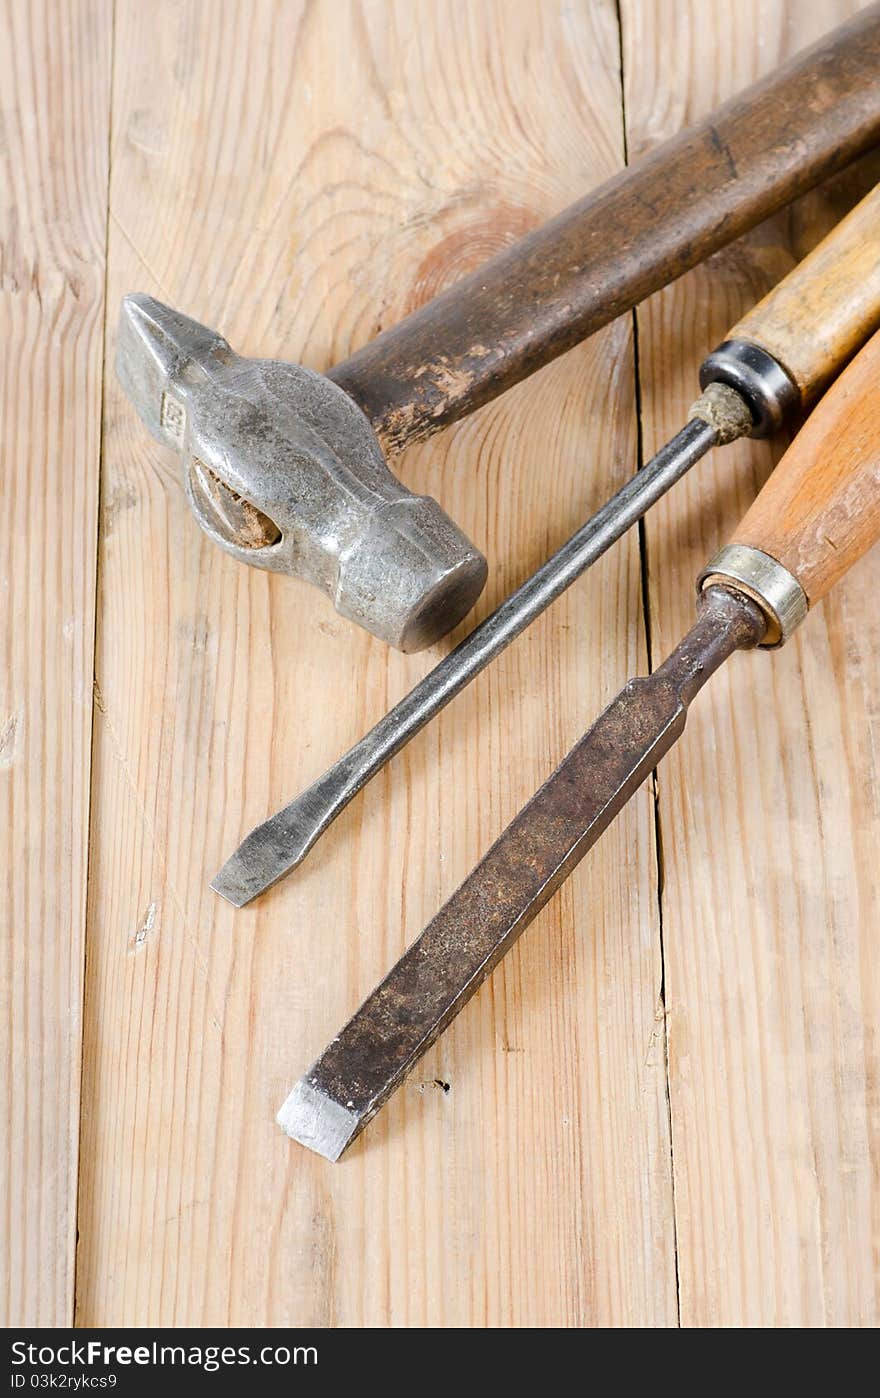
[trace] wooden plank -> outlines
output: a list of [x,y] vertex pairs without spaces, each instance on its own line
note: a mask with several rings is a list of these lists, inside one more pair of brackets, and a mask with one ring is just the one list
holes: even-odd
[[[736,659],[699,700],[684,740],[659,775],[664,866],[663,920],[682,1324],[692,1326],[852,1326],[877,1324],[879,1122],[877,1100],[880,975],[876,938],[880,909],[876,862],[880,843],[878,687],[880,554],[875,550],[810,618],[788,649]],[[848,2],[675,4],[668,0],[622,0],[628,143],[633,155],[705,111],[857,8]],[[809,198],[652,300],[638,314],[644,439],[649,452],[677,427],[692,398],[698,361],[745,309],[816,242],[865,184],[868,171]],[[647,532],[654,661],[672,645],[692,615],[692,578],[738,521],[779,450],[747,442],[714,454],[650,516]]]
[[3,876],[0,964],[0,1119],[4,1125],[0,1175],[4,1264],[0,1278],[0,1321],[5,1325],[67,1325],[72,1319],[91,725],[110,76],[110,5],[100,0],[85,4],[22,0],[4,6],[0,19],[0,339],[2,346],[2,400],[0,404],[0,483],[5,515],[0,537],[0,592],[4,623],[0,640],[0,822]]
[[[290,1084],[627,674],[644,663],[637,540],[617,550],[438,722],[348,812],[302,872],[242,914],[218,903],[206,882],[244,830],[315,776],[427,668],[436,656],[401,657],[353,630],[302,585],[241,567],[204,542],[186,511],[173,459],[149,440],[115,384],[107,384],[98,681],[78,1294],[79,1323],[435,1325],[675,1324],[676,1304],[664,1049],[657,1019],[660,969],[652,799],[644,792],[347,1159],[336,1168],[285,1141],[272,1119]],[[108,316],[125,290],[143,288],[224,329],[237,348],[325,366],[619,166],[623,154],[617,17],[614,3],[437,3],[150,5],[118,0]],[[401,464],[409,486],[434,493],[489,554],[493,572],[483,611],[525,575],[628,475],[636,452],[631,328],[627,319]]]

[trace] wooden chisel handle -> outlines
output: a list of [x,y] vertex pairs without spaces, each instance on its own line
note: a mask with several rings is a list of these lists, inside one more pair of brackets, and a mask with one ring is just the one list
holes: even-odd
[[741,522],[731,541],[710,563],[699,581],[704,588],[712,580],[734,585],[758,601],[768,619],[767,645],[781,644],[814,605],[880,537],[880,331],[871,338],[817,406]]
[[802,407],[810,407],[857,349],[880,325],[880,184],[843,219],[821,243],[731,329],[728,339],[759,345],[783,367],[799,390]]

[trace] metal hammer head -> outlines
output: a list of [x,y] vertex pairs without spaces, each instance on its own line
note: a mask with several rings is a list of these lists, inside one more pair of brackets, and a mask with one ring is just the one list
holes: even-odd
[[466,614],[482,590],[487,572],[485,559],[434,500],[410,493],[390,472],[368,418],[348,395],[326,377],[289,362],[243,359],[216,333],[146,295],[128,295],[122,300],[116,371],[152,436],[180,452],[186,491],[197,520],[208,535],[241,561],[300,577],[323,589],[339,613],[403,651],[417,651],[441,637]]

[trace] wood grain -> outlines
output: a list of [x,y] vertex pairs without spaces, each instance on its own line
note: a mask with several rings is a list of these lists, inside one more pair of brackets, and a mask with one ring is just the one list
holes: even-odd
[[[856,567],[782,651],[735,658],[696,704],[686,736],[658,775],[664,861],[663,926],[681,1320],[687,1326],[869,1326],[878,1323],[878,1053],[880,885],[875,875],[880,826],[876,655],[880,654],[880,553],[875,550]],[[852,10],[847,3],[673,4],[671,0],[622,0],[629,149],[639,151],[704,111]],[[644,448],[651,451],[682,421],[700,357],[848,205],[841,188],[810,198],[652,300],[638,312]],[[652,651],[657,662],[692,619],[692,580],[745,511],[778,452],[765,444],[743,443],[712,455],[650,515],[646,529]]]
[[733,534],[735,542],[761,549],[786,567],[798,579],[812,606],[843,578],[880,536],[880,334],[871,338],[817,406]]
[[731,328],[730,336],[759,344],[783,365],[800,390],[802,405],[811,406],[841,367],[880,324],[880,186],[875,186],[814,250],[775,288]]
[[[335,1168],[286,1141],[272,1119],[287,1089],[628,674],[645,664],[637,538],[631,537],[454,704],[343,817],[301,873],[240,914],[213,898],[206,883],[242,833],[346,749],[437,657],[396,655],[345,623],[301,585],[239,566],[201,537],[186,508],[173,458],[152,442],[108,377],[95,741],[77,1318],[80,1324],[675,1325],[676,1292],[652,795],[644,790],[347,1160]],[[220,328],[242,352],[286,355],[322,369],[617,169],[624,158],[617,17],[614,3],[464,3],[117,3],[107,330],[123,292],[143,288]],[[433,493],[489,555],[493,571],[482,609],[495,604],[630,474],[637,449],[631,324],[625,320],[400,464],[408,486]]]
[[0,1274],[0,1323],[7,1326],[63,1326],[72,1321],[92,694],[108,132],[110,103],[110,4],[16,0],[0,9],[0,341],[3,350],[0,408],[0,474],[4,515],[0,536],[0,597],[4,616],[0,645],[0,821],[3,879],[0,962],[0,1116],[4,1129],[0,1164],[3,1264]]
[[[394,3],[10,0],[0,15],[0,312],[3,328],[1,579],[6,621],[0,665],[0,807],[6,839],[0,1015],[3,1245],[0,1318],[10,1325],[67,1325],[75,1309],[78,1324],[676,1325],[703,1326],[878,1324],[880,923],[879,550],[865,556],[779,654],[736,657],[702,697],[656,788],[663,857],[660,906],[652,791],[642,791],[344,1164],[334,1168],[286,1142],[272,1120],[284,1092],[628,675],[668,651],[691,620],[693,578],[741,517],[783,447],[746,441],[715,453],[648,518],[643,545],[627,539],[505,655],[352,806],[303,871],[243,914],[216,902],[206,882],[242,832],[322,770],[436,658],[400,655],[350,628],[303,586],[241,567],[203,540],[188,514],[173,458],[148,438],[109,371],[120,294],[144,288],[219,327],[241,348],[327,367],[621,166],[634,158],[854,12],[851,0],[621,0],[623,92],[617,6],[610,0],[398,0]],[[626,318],[399,464],[408,486],[433,493],[490,556],[485,612],[627,477],[638,448],[632,324]],[[643,450],[654,449],[683,423],[703,356],[880,176],[876,160],[792,207],[642,307],[637,317]],[[93,658],[100,412],[104,397],[96,662]],[[641,562],[646,561],[650,635],[642,615]],[[87,862],[88,962],[81,1020]]]

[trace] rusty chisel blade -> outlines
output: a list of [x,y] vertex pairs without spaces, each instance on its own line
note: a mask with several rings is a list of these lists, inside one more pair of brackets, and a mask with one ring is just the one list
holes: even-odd
[[482,983],[682,732],[688,704],[708,677],[734,650],[757,645],[766,630],[762,614],[749,599],[718,586],[702,593],[698,621],[667,661],[651,677],[631,680],[530,801],[289,1095],[277,1118],[289,1136],[329,1159],[336,1161]]

